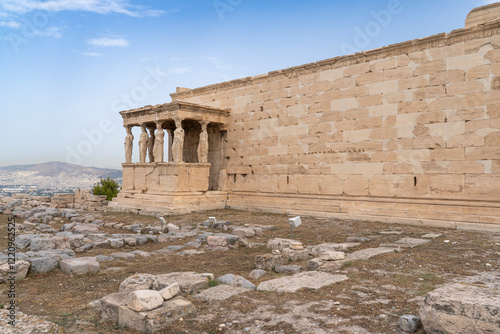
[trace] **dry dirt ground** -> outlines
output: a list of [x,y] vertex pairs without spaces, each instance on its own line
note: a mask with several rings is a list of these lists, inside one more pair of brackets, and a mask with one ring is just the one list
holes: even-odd
[[[174,323],[163,333],[400,333],[397,325],[399,316],[406,314],[418,315],[419,304],[426,293],[445,283],[463,276],[471,276],[479,272],[500,271],[500,235],[423,227],[302,217],[303,224],[294,231],[294,238],[306,245],[314,245],[326,242],[344,242],[348,236],[363,236],[372,239],[349,252],[395,241],[403,237],[420,237],[426,233],[441,233],[441,236],[424,245],[394,253],[380,255],[368,260],[345,263],[339,273],[347,275],[349,280],[314,291],[302,290],[297,293],[269,293],[252,291],[215,304],[200,301],[188,295],[198,312]],[[261,244],[252,249],[244,248],[222,252],[208,252],[200,255],[182,256],[175,253],[134,260],[115,260],[101,263],[101,271],[97,274],[72,277],[58,270],[43,274],[29,274],[25,280],[17,283],[18,308],[24,313],[37,315],[59,324],[63,333],[136,333],[136,331],[107,322],[101,323],[99,314],[87,304],[92,301],[118,291],[120,282],[134,273],[158,274],[179,271],[212,272],[216,277],[229,273],[240,275],[248,279],[248,275],[254,268],[255,255],[271,253],[264,245],[270,237],[290,238],[287,215],[253,213],[230,210],[221,210],[168,217],[167,221],[187,229],[211,216],[230,221],[235,225],[275,225],[274,229],[264,232],[263,236],[251,240]],[[137,222],[148,223],[158,221],[153,217],[107,212],[100,218],[106,222]],[[195,237],[166,244],[148,244],[135,247],[125,247],[122,251],[142,250],[150,251],[172,245],[194,241]],[[8,216],[0,215],[0,248],[6,249],[7,235],[6,227]],[[118,250],[98,249],[76,255],[81,256],[105,255]],[[257,281],[249,279],[257,285],[263,281],[282,276],[271,271]],[[4,284],[1,288],[0,305],[8,302],[6,288]],[[386,230],[402,231],[401,235],[382,234]]]

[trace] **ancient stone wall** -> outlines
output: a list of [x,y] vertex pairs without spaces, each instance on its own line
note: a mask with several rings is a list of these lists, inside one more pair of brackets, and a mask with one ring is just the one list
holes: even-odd
[[425,222],[457,227],[457,222],[483,224],[500,223],[500,51],[500,26],[498,21],[369,51],[191,90],[180,90],[170,96],[175,99],[221,108],[230,108],[226,147],[228,206],[234,208],[327,215],[390,221]]

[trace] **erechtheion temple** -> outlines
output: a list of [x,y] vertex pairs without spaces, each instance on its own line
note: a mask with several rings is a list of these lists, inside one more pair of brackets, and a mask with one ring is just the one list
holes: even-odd
[[[171,95],[173,102],[120,112],[128,133],[125,140],[126,161],[123,165],[123,189],[111,205],[118,209],[170,213],[179,213],[206,209],[227,208],[416,224],[480,230],[500,230],[500,69],[500,3],[474,9],[466,18],[465,28],[381,48],[194,89],[180,88]],[[141,136],[135,142],[129,128],[142,127]],[[139,145],[139,157],[131,157],[132,145]]]

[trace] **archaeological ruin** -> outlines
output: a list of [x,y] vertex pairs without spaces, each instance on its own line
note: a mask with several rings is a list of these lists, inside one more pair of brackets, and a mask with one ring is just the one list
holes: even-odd
[[[173,102],[120,112],[127,132],[125,141],[126,161],[123,165],[123,189],[110,205],[113,209],[176,214],[199,210],[226,208],[422,225],[500,232],[500,68],[500,27],[498,19],[499,3],[474,9],[467,17],[464,28],[376,49],[194,89],[179,88],[171,95]],[[140,127],[143,131],[134,143],[131,127]],[[131,157],[134,144],[139,146],[139,157]]]

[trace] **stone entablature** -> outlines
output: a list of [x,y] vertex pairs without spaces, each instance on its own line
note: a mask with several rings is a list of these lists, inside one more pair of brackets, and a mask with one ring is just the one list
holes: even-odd
[[192,103],[179,101],[174,101],[174,102],[138,108],[119,112],[122,116],[124,125],[139,126],[143,123],[148,124],[154,124],[158,121],[171,121],[175,119],[202,121],[224,125],[227,124],[229,112],[229,110],[204,106]]

